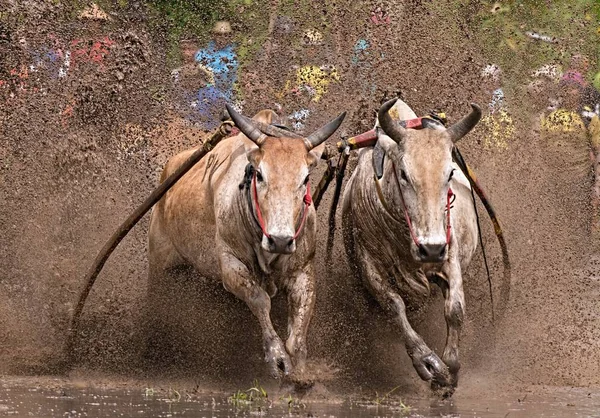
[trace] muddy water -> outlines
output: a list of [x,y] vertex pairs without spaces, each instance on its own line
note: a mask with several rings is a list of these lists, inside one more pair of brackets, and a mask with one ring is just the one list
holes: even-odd
[[235,401],[225,393],[199,394],[184,390],[135,387],[103,388],[75,387],[47,384],[28,384],[22,380],[16,382],[4,380],[0,387],[0,416],[23,417],[134,417],[208,417],[255,416],[352,417],[511,417],[600,417],[600,391],[591,392],[580,388],[534,388],[520,394],[494,393],[478,397],[457,395],[451,400],[416,398],[401,399],[391,395],[378,400],[355,397],[349,397],[333,402],[305,401],[290,398],[262,399],[252,401]]
[[[480,178],[500,215],[513,261],[512,297],[507,319],[492,327],[484,264],[479,252],[465,273],[467,315],[461,345],[464,372],[491,374],[493,382],[513,377],[520,382],[584,386],[600,384],[600,319],[598,315],[600,251],[589,236],[591,171],[583,144],[557,147],[537,131],[538,110],[529,107],[525,91],[529,78],[512,79],[560,56],[566,70],[571,53],[597,49],[594,1],[508,2],[519,17],[506,26],[504,10],[493,15],[487,2],[441,1],[384,1],[391,23],[374,25],[367,2],[318,0],[290,12],[281,6],[297,2],[264,2],[277,25],[273,34],[262,34],[266,16],[257,12],[255,26],[246,12],[231,17],[236,37],[258,45],[268,35],[269,42],[240,68],[239,80],[246,100],[245,114],[281,103],[283,116],[299,109],[311,110],[306,133],[347,109],[346,134],[353,135],[371,129],[381,99],[400,90],[405,100],[420,114],[439,106],[455,121],[463,115],[472,100],[486,107],[491,97],[480,75],[482,68],[502,57],[488,55],[540,23],[527,20],[530,15],[568,17],[562,38],[558,27],[547,29],[562,40],[555,46],[521,41],[502,58],[508,104],[518,132],[505,148],[488,143],[480,127],[461,142],[461,150]],[[116,10],[110,22],[77,19],[80,1],[0,1],[0,83],[5,82],[0,105],[0,374],[43,374],[57,372],[47,365],[57,363],[85,272],[107,238],[158,183],[158,174],[170,156],[199,143],[200,129],[172,110],[183,97],[180,86],[173,85],[166,44],[173,34],[154,29],[139,1],[102,1]],[[184,272],[165,291],[167,302],[146,317],[147,216],[119,247],[105,267],[86,305],[77,349],[78,365],[88,373],[117,372],[126,379],[140,369],[149,375],[193,376],[239,387],[265,374],[259,327],[246,306],[216,282],[206,282]],[[340,230],[336,234],[333,265],[324,260],[330,189],[320,209],[317,263],[317,305],[309,336],[310,358],[335,370],[319,373],[341,389],[345,403],[316,404],[291,410],[299,415],[428,416],[600,416],[595,394],[563,390],[503,394],[481,390],[466,374],[452,403],[436,403],[423,398],[406,399],[412,411],[403,410],[396,401],[378,408],[348,400],[358,386],[381,392],[402,383],[411,388],[422,388],[398,334],[347,267]],[[234,409],[226,402],[228,393],[206,398],[193,393],[174,400],[174,392],[147,391],[138,385],[107,389],[65,388],[60,385],[11,384],[0,378],[0,416],[162,416],[166,415],[215,416],[257,414],[257,408]],[[330,83],[321,101],[292,93],[280,100],[281,91],[298,76],[296,67],[314,69],[334,65],[341,81]],[[23,70],[38,63],[37,55],[63,55],[82,42],[106,50],[105,64],[72,61],[65,77],[52,62],[28,76]],[[445,328],[442,298],[438,292],[429,311],[415,313],[415,325],[434,350],[443,351]],[[482,228],[495,279],[501,275],[498,247],[487,219]],[[303,30],[326,22],[329,34],[322,45],[302,46]],[[285,336],[286,302],[283,292],[274,300],[273,321]],[[158,319],[165,322],[165,336],[148,350],[146,329]],[[551,15],[530,4],[562,4],[568,12]],[[354,41],[371,45],[363,58],[355,57]],[[288,415],[288,408],[277,402],[268,412],[272,415]],[[482,50],[481,34],[489,33],[490,46]],[[319,5],[332,5],[326,18]],[[501,28],[510,39],[498,37]],[[590,58],[598,71],[596,54]]]

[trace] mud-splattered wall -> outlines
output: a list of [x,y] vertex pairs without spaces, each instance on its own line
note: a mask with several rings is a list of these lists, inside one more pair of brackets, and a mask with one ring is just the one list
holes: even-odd
[[[590,62],[585,77],[591,78],[598,65],[592,44],[598,45],[598,14],[589,2],[580,1],[570,12],[576,35],[561,26],[555,31],[524,2],[510,2],[502,7],[466,1],[302,2],[280,1],[270,2],[236,1],[203,15],[205,9],[169,9],[169,2],[102,1],[96,9],[80,2],[20,2],[0,0],[0,232],[0,373],[52,373],[86,269],[113,230],[156,185],[159,172],[169,156],[196,144],[214,124],[225,101],[232,102],[249,115],[266,106],[276,109],[294,129],[307,133],[344,109],[349,112],[341,132],[355,134],[371,128],[380,100],[399,93],[420,114],[439,107],[454,121],[467,111],[470,100],[489,105],[489,122],[464,139],[461,149],[484,183],[505,227],[513,264],[513,289],[510,313],[492,327],[486,278],[480,253],[467,273],[467,321],[462,346],[465,388],[501,376],[503,381],[579,385],[598,384],[598,260],[590,233],[592,173],[587,144],[562,139],[555,143],[540,134],[539,116],[545,110],[527,95],[531,72],[545,64],[568,67],[572,54],[587,54]],[[203,281],[187,271],[174,275],[169,306],[145,309],[147,218],[126,238],[106,266],[88,302],[77,349],[81,370],[192,377],[202,383],[246,384],[256,377],[265,380],[258,327],[247,308],[215,282]],[[338,238],[333,266],[323,264],[328,199],[320,209],[319,277],[317,309],[310,335],[310,350],[317,376],[330,387],[371,390],[404,384],[409,388],[420,388],[396,331],[350,273]],[[432,307],[414,315],[417,326],[439,351],[446,335],[439,293]],[[171,335],[150,353],[145,346],[145,326],[157,315],[170,322]],[[484,235],[495,281],[501,277],[501,257],[488,222],[484,221]],[[488,35],[507,22],[516,27],[510,38]],[[528,31],[562,37],[560,43],[550,43],[525,35]],[[284,332],[283,300],[275,302],[276,325]],[[519,20],[519,10],[526,10],[531,27]],[[217,34],[210,31],[219,20]],[[502,69],[501,77],[490,63]]]

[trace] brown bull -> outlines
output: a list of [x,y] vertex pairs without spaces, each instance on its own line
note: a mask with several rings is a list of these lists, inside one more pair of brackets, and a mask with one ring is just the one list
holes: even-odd
[[[398,120],[416,119],[415,113],[403,102],[392,100],[383,105],[379,112],[378,144],[385,153],[381,180],[375,176],[372,148],[361,151],[357,166],[346,187],[343,199],[343,222],[346,250],[355,267],[378,302],[395,316],[408,353],[417,372],[422,379],[431,382],[433,387],[443,387],[446,394],[451,394],[457,383],[459,370],[458,347],[465,306],[462,276],[477,246],[477,226],[469,182],[452,160],[451,153],[454,143],[469,132],[479,120],[481,115],[479,108],[473,104],[473,112],[446,130],[441,124],[431,123],[428,128],[419,130],[404,128],[389,115],[393,112]],[[445,300],[445,315],[447,326],[447,339],[442,360],[433,352],[411,326],[406,315],[406,304],[418,304],[430,295],[429,281],[440,284]]]
[[[186,174],[163,198],[153,210],[149,233],[149,293],[164,291],[167,269],[180,265],[192,265],[202,276],[221,279],[226,289],[245,302],[258,320],[262,330],[265,358],[274,376],[287,375],[293,370],[302,372],[307,354],[307,332],[315,301],[315,282],[313,261],[316,243],[316,212],[311,203],[309,179],[310,170],[319,162],[322,151],[321,145],[340,126],[345,114],[341,115],[309,136],[303,137],[271,125],[276,114],[264,109],[251,120],[227,108],[241,133],[222,141],[213,151]],[[285,346],[275,331],[270,318],[271,300],[279,286],[287,292],[289,308],[288,337]],[[194,150],[189,150],[172,157],[163,171],[161,181],[174,171]]]

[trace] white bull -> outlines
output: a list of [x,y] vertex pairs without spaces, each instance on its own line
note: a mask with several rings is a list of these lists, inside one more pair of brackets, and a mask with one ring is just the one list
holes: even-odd
[[[168,289],[167,269],[181,265],[192,265],[202,276],[221,279],[226,289],[245,302],[256,317],[262,329],[265,357],[273,376],[289,375],[293,368],[301,374],[307,355],[307,331],[315,303],[315,282],[313,261],[316,244],[316,212],[311,204],[309,172],[319,162],[323,147],[318,147],[340,126],[345,114],[341,115],[309,136],[303,137],[271,125],[275,113],[265,110],[260,112],[251,120],[227,108],[241,133],[224,140],[173,186],[153,210],[149,233],[149,294],[156,296]],[[271,298],[280,286],[287,291],[289,310],[288,336],[285,346],[277,334],[270,319]],[[162,174],[161,182],[181,165],[194,150],[187,150],[170,159]]]
[[[477,247],[477,226],[469,182],[452,159],[451,152],[455,142],[468,133],[479,121],[482,113],[475,104],[470,114],[448,129],[437,123],[429,123],[427,129],[404,129],[397,121],[415,119],[415,113],[402,101],[391,100],[383,105],[378,114],[378,144],[385,152],[382,177],[378,180],[375,174],[372,149],[365,149],[360,152],[357,166],[346,187],[343,198],[343,226],[346,251],[356,270],[378,302],[395,316],[408,353],[417,372],[422,379],[431,382],[433,388],[442,388],[446,394],[451,394],[457,384],[460,365],[458,355],[459,337],[463,321],[465,304],[463,289],[462,273],[468,265]],[[430,293],[430,280],[441,287],[445,300],[445,317],[447,325],[447,340],[441,360],[415,331],[407,319],[406,305],[421,303]]]

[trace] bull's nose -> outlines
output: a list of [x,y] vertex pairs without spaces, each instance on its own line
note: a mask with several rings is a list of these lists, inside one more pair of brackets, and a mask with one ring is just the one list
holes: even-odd
[[272,235],[268,237],[269,251],[275,253],[282,253],[287,254],[292,253],[295,249],[295,239],[291,236],[278,236]]
[[446,243],[439,243],[437,244],[430,243],[426,244],[419,244],[419,254],[423,261],[430,261],[434,262],[443,260],[446,254],[447,247]]

